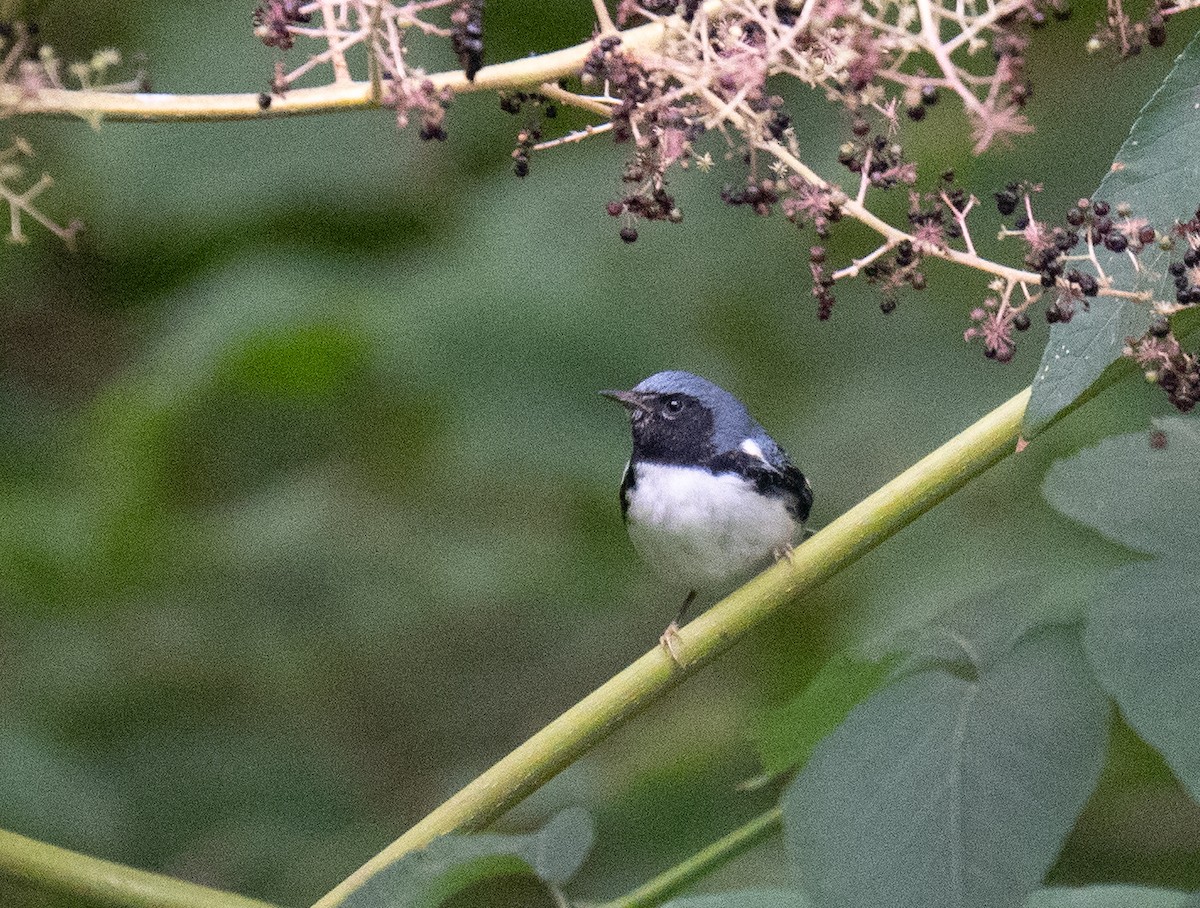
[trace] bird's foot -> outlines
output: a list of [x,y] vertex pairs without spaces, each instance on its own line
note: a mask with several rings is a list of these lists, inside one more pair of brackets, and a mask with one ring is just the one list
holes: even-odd
[[679,654],[678,648],[680,644],[679,631],[679,626],[676,621],[672,621],[670,625],[666,628],[660,637],[659,643],[666,651],[672,660],[677,665],[682,665]]
[[775,561],[786,560],[791,564],[793,560],[794,547],[790,542],[784,546],[773,550],[773,554]]

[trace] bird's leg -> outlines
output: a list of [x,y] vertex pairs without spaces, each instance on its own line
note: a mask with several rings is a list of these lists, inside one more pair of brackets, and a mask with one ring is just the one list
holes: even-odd
[[772,551],[775,561],[786,559],[790,564],[793,558],[794,547],[790,542]]
[[677,648],[679,640],[678,633],[679,628],[689,608],[697,596],[697,590],[690,590],[676,616],[664,631],[660,638],[660,643],[666,650],[675,664],[681,664]]

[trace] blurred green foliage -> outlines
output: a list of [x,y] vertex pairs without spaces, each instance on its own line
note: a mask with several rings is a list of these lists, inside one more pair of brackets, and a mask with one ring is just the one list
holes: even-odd
[[[868,290],[844,290],[831,322],[818,324],[807,288],[806,237],[784,222],[722,207],[716,197],[733,165],[675,181],[685,223],[647,226],[635,246],[622,245],[602,206],[618,192],[622,149],[602,140],[537,156],[526,181],[510,174],[508,153],[518,124],[482,95],[455,102],[446,145],[422,145],[382,113],[245,124],[143,125],[20,122],[58,184],[51,199],[90,225],[74,255],[46,236],[3,253],[0,351],[0,826],[77,849],[292,905],[308,903],[492,761],[652,644],[674,611],[627,545],[615,497],[629,442],[622,417],[594,394],[669,367],[693,369],[737,391],[814,481],[819,527],[1030,381],[1045,338],[1036,328],[1009,367],[989,363],[960,336],[985,281],[931,264],[928,289],[885,318]],[[776,793],[735,790],[759,770],[750,738],[761,714],[791,699],[836,648],[913,625],[982,587],[1032,575],[1070,608],[1125,554],[1051,511],[1038,492],[1051,459],[1168,407],[1154,389],[1128,384],[1108,394],[901,534],[548,785],[501,826],[527,830],[564,805],[587,805],[597,816],[597,849],[581,873],[580,894],[606,896],[630,887],[770,805]],[[1139,107],[1171,65],[1169,48],[1116,67],[1081,51],[1100,4],[1083,4],[1035,53],[1034,136],[1014,149],[971,159],[961,116],[947,104],[912,132],[911,149],[933,176],[948,166],[980,197],[1013,178],[1044,182],[1047,211],[1092,193]],[[108,2],[48,13],[42,32],[69,57],[109,43],[146,56],[161,91],[261,90],[274,59],[249,34],[250,3]],[[1058,878],[1158,880],[1195,857],[1197,812],[1149,750],[1129,734],[1055,872]],[[591,33],[589,4],[489,2],[489,60],[574,44]],[[793,97],[803,151],[832,177],[841,121],[818,97]],[[767,847],[742,857],[708,885],[784,885],[778,851]],[[866,251],[869,237],[848,229],[829,244],[831,260]],[[0,899],[44,900],[0,887]]]

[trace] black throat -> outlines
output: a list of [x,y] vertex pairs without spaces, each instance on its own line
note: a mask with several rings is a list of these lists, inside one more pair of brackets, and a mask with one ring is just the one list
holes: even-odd
[[707,465],[716,453],[713,443],[714,419],[712,411],[694,397],[676,394],[668,396],[684,399],[684,408],[676,415],[670,415],[661,401],[650,400],[648,409],[633,412],[631,421],[633,444],[632,461],[677,465]]

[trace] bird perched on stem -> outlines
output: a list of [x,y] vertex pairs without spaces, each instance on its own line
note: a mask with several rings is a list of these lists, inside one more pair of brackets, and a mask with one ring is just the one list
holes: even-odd
[[698,593],[723,595],[779,557],[788,555],[801,536],[813,502],[810,483],[736,397],[704,378],[678,370],[654,374],[628,391],[605,390],[599,393],[624,405],[630,417],[634,447],[620,486],[621,508],[634,548],[659,574],[689,590],[682,607],[660,640],[677,663],[677,629]]

